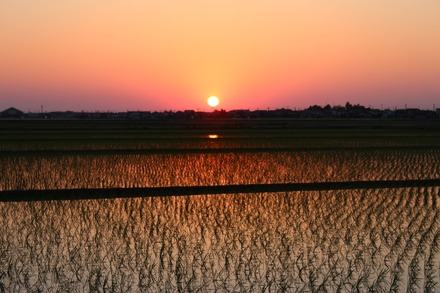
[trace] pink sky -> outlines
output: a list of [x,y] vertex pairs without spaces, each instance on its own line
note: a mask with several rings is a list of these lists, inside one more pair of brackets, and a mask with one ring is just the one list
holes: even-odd
[[43,104],[45,110],[75,110],[98,111],[210,109],[205,100],[211,95],[217,95],[221,102],[219,108],[228,109],[302,108],[314,105],[358,103],[375,107],[417,107],[431,109],[440,104],[440,0],[411,1],[407,0],[371,1],[338,0],[334,1],[294,1],[290,0],[256,1],[247,0],[227,1],[178,0],[162,1],[103,1],[6,0],[0,2],[0,110],[12,106],[25,111],[38,111]]

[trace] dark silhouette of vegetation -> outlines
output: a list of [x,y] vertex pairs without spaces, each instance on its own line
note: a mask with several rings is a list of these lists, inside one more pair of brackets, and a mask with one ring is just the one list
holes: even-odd
[[30,113],[26,113],[14,108],[9,108],[0,113],[0,118],[31,119],[118,119],[165,120],[192,120],[216,118],[219,119],[274,119],[286,118],[303,119],[341,119],[345,118],[380,119],[440,119],[440,108],[427,109],[411,108],[397,109],[379,109],[356,104],[354,105],[347,101],[345,106],[337,105],[332,106],[328,104],[324,106],[317,105],[313,105],[305,109],[293,109],[287,108],[258,110],[240,109],[236,109],[227,111],[223,109],[206,112],[204,111],[187,110],[181,111],[152,111],[144,110],[121,112],[89,112],[59,111]]

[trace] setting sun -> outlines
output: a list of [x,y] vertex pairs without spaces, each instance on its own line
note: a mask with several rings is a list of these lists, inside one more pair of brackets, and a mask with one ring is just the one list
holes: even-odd
[[208,105],[212,107],[216,107],[219,103],[219,99],[215,96],[210,96],[212,97],[209,97],[207,101]]
[[[339,0],[337,5],[330,1],[324,1],[318,5],[313,1],[177,1],[93,1],[93,6],[87,1],[42,1],[47,5],[40,5],[35,1],[0,1],[0,111],[12,106],[26,112],[39,112],[43,104],[46,111],[151,111],[191,109],[215,109],[219,107],[230,109],[307,108],[312,105],[343,105],[347,102],[391,109],[405,107],[431,109],[439,106],[440,86],[438,79],[440,72],[440,17],[440,1],[361,1]],[[211,95],[220,98],[222,105],[207,105],[206,101]]]

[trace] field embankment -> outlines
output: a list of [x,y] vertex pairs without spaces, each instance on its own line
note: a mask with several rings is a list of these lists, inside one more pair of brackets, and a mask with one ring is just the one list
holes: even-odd
[[187,186],[165,187],[125,188],[87,189],[42,190],[24,190],[0,191],[0,202],[40,201],[57,200],[78,200],[107,199],[141,197],[182,196],[226,194],[264,193],[300,191],[319,191],[342,190],[371,189],[383,189],[433,187],[440,187],[440,179],[426,179],[422,180],[395,180],[363,181],[327,182],[301,183],[263,184],[232,185],[214,186]]

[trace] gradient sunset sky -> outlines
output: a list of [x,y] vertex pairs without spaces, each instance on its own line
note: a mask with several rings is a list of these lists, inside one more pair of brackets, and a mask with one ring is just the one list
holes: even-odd
[[39,111],[42,104],[45,111],[66,110],[105,111],[210,109],[205,100],[212,95],[217,95],[222,103],[217,108],[230,109],[304,108],[310,105],[343,105],[348,101],[374,107],[418,107],[431,110],[433,106],[440,107],[440,0],[383,0],[355,1],[351,0],[315,1],[275,0],[271,1],[229,0],[134,0],[130,1],[88,0],[63,1],[53,0],[1,0],[0,8],[0,111],[11,106],[27,111]]

